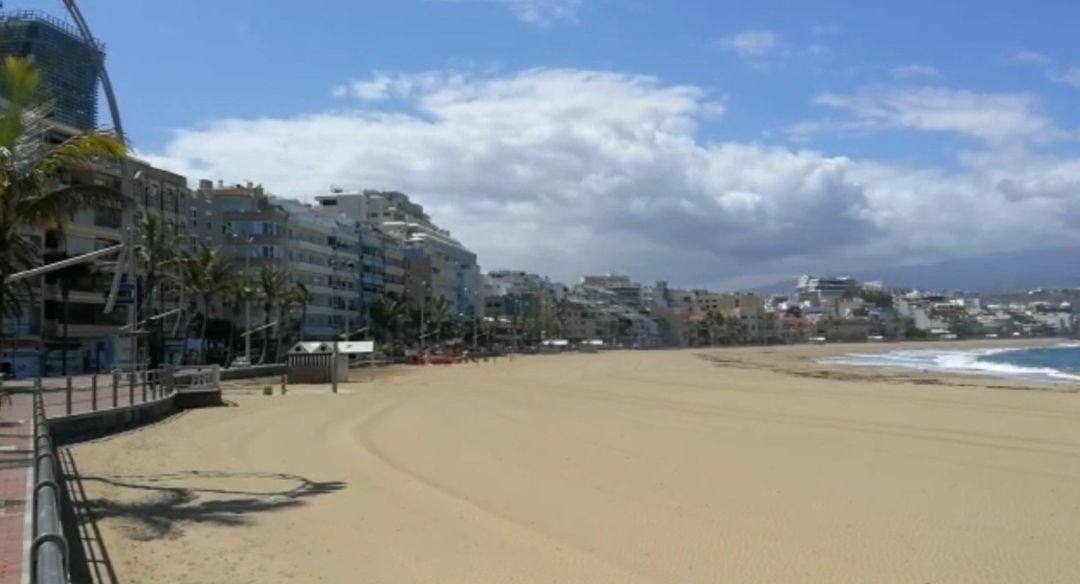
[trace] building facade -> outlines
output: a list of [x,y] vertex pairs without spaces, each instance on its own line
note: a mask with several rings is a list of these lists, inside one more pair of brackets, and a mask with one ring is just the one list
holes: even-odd
[[401,192],[365,190],[358,193],[335,192],[314,197],[321,208],[335,210],[354,220],[375,224],[383,233],[397,242],[403,249],[401,277],[419,279],[413,283],[396,281],[399,273],[396,267],[392,268],[393,288],[409,288],[414,305],[440,298],[449,303],[453,314],[469,317],[482,315],[483,305],[482,278],[476,255],[452,236],[449,231],[437,227],[422,207]]
[[0,13],[0,59],[11,56],[32,57],[41,74],[41,88],[51,105],[50,118],[59,123],[80,130],[94,128],[97,122],[98,77],[99,63],[105,58],[102,47],[87,43],[75,28],[54,17],[36,11],[13,11]]
[[[279,325],[287,335],[291,329],[306,340],[325,340],[360,327],[366,320],[363,271],[364,231],[350,218],[326,213],[293,200],[266,194],[261,186],[251,184],[228,186],[202,181],[197,196],[205,223],[198,229],[203,241],[219,248],[236,262],[239,269],[254,276],[262,266],[272,265],[286,273],[290,284],[303,284],[312,296],[300,323],[300,315],[286,315]],[[268,317],[256,301],[252,309],[254,323],[264,322]],[[239,314],[223,315],[238,323]],[[282,315],[274,314],[269,320],[277,319]]]

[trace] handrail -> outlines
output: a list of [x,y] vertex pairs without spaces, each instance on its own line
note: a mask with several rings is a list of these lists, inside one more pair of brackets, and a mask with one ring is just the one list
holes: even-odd
[[49,432],[40,382],[34,394],[33,418],[34,430],[34,474],[32,529],[33,538],[30,550],[31,584],[66,584],[68,580],[68,544],[63,532],[61,520],[61,509],[60,476],[56,451]]

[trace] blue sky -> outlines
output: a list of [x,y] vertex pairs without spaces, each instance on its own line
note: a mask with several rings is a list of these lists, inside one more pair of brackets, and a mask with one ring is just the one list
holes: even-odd
[[[563,0],[479,0],[317,1],[306,5],[252,0],[165,2],[113,0],[80,4],[97,35],[107,43],[109,65],[132,140],[141,154],[196,178],[250,179],[301,199],[332,185],[407,189],[478,253],[486,266],[532,269],[571,279],[576,272],[622,270],[692,284],[739,285],[806,270],[842,270],[1021,248],[1078,241],[1076,136],[1080,115],[1080,50],[1074,38],[1080,3],[1044,2],[1037,8],[1004,1],[876,3]],[[543,245],[505,245],[498,232],[535,233]],[[59,1],[7,2],[7,9],[30,8],[61,14]],[[918,219],[918,215],[944,213],[943,199],[957,215]],[[986,205],[972,227],[971,204]],[[581,247],[606,250],[582,258]],[[832,235],[799,224],[814,221]]]

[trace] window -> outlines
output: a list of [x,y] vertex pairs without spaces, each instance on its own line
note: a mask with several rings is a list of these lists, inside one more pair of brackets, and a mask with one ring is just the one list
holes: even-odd
[[262,246],[261,251],[263,258],[275,258],[275,248],[272,246]]
[[94,223],[96,226],[114,229],[119,229],[122,224],[122,214],[119,209],[102,207],[94,208]]

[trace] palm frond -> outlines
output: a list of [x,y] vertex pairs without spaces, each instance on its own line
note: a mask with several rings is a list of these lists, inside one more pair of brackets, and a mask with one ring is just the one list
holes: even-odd
[[53,227],[70,219],[76,211],[88,208],[110,206],[125,206],[129,201],[117,191],[104,185],[87,184],[67,186],[42,194],[24,196],[15,202],[15,212],[26,224],[41,227]]
[[112,134],[97,130],[83,132],[53,147],[43,156],[37,159],[33,167],[34,172],[48,175],[85,169],[97,163],[118,160],[124,157],[126,153],[125,145]]
[[10,56],[5,58],[0,68],[0,96],[7,101],[6,107],[0,118],[0,146],[14,153],[19,139],[24,134],[24,111],[38,100],[41,80],[40,73],[34,65],[32,58]]

